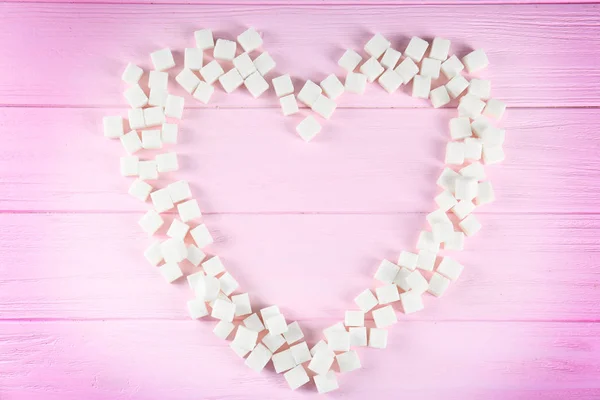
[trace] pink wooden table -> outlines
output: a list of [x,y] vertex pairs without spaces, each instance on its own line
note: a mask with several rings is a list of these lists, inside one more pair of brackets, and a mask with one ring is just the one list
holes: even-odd
[[[440,301],[428,296],[424,312],[405,317],[391,330],[388,350],[362,350],[363,370],[340,377],[341,390],[329,396],[347,399],[600,399],[600,6],[594,2],[516,1],[416,1],[408,5],[386,0],[370,6],[353,1],[233,1],[205,3],[139,1],[123,4],[102,1],[0,3],[0,399],[316,399],[314,386],[293,393],[275,372],[253,373],[211,331],[214,322],[188,320],[184,306],[190,294],[184,282],[168,286],[141,256],[148,243],[135,223],[143,210],[126,192],[129,182],[118,174],[119,143],[101,137],[101,116],[125,111],[120,73],[128,60],[149,67],[148,53],[166,45],[178,50],[193,46],[192,31],[208,26],[229,39],[251,25],[264,32],[265,46],[278,62],[277,72],[315,81],[337,70],[336,61],[345,47],[360,48],[374,30],[382,32],[402,51],[410,35],[448,37],[459,57],[479,46],[488,52],[494,95],[511,105],[502,124],[507,128],[506,163],[488,168],[498,201],[478,212],[484,228],[458,257],[467,267],[460,281]],[[220,89],[208,107],[189,99],[181,134],[182,177],[190,181],[218,241],[213,248],[260,305],[278,304],[290,319],[300,321],[312,343],[320,329],[339,321],[354,297],[369,281],[380,258],[396,259],[400,250],[412,248],[437,191],[434,181],[441,169],[447,122],[455,110],[434,111],[402,92],[390,96],[372,84],[364,96],[344,96],[334,117],[314,143],[305,145],[292,133],[298,118],[282,118],[273,91],[254,102],[244,89],[226,97]]]

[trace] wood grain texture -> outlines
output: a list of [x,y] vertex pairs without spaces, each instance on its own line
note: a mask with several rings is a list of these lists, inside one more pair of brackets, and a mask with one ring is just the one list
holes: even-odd
[[[484,75],[493,78],[493,95],[504,100],[512,107],[600,106],[600,86],[587,83],[600,81],[595,54],[600,53],[600,13],[597,5],[443,6],[333,6],[327,7],[311,6],[143,5],[0,3],[0,46],[10,57],[0,57],[0,104],[11,105],[96,106],[119,106],[125,104],[122,94],[125,85],[117,79],[129,60],[148,68],[150,53],[167,45],[178,51],[177,59],[181,61],[181,49],[194,46],[193,31],[202,27],[210,27],[220,36],[233,38],[248,26],[254,26],[264,33],[265,47],[278,62],[277,73],[289,73],[299,79],[321,80],[330,73],[342,73],[336,61],[347,47],[361,49],[375,29],[388,36],[395,46],[403,52],[411,34],[429,38],[436,35],[454,40],[453,51],[462,56],[474,48],[485,48],[492,65]],[[340,107],[424,107],[429,103],[398,94],[389,96],[377,85],[372,85],[364,96],[346,95],[340,102]],[[226,97],[220,89],[209,107],[279,107],[272,91],[256,101],[243,89]],[[188,97],[190,106],[202,107]],[[37,63],[30,58],[36,54]]]
[[[319,212],[334,213],[431,212],[435,206],[432,200],[439,190],[434,183],[442,169],[448,120],[456,114],[454,110],[338,110],[316,141],[306,146],[296,135],[293,129],[301,117],[283,118],[277,110],[237,110],[234,115],[228,110],[187,110],[180,134],[181,144],[176,148],[181,160],[181,170],[166,179],[188,179],[205,213],[268,213]],[[3,156],[0,160],[0,209],[8,211],[139,211],[140,203],[126,193],[131,179],[120,178],[118,157],[125,154],[119,141],[104,140],[101,131],[102,116],[121,112],[117,110],[2,108],[0,114],[7,135],[3,142]],[[498,198],[496,203],[482,207],[480,212],[524,213],[535,212],[598,212],[600,208],[600,164],[597,156],[600,152],[600,138],[596,133],[600,115],[594,110],[510,110],[502,124],[507,130],[506,150],[507,160],[502,164],[487,168]]]
[[[179,5],[240,5],[244,6],[253,5],[301,6],[320,6],[325,7],[341,5],[346,6],[364,6],[366,2],[358,0],[226,0],[222,1],[214,0],[123,0],[121,1],[109,0],[4,0],[3,3],[55,3],[100,4],[156,4]],[[598,0],[463,0],[378,0],[367,3],[371,6],[387,6],[394,5],[399,6],[422,5],[426,6],[445,5],[476,5],[480,6],[485,5],[512,5],[535,4],[595,4]]]
[[[187,319],[185,303],[192,295],[184,280],[174,285],[166,285],[155,268],[149,265],[142,255],[144,248],[151,243],[135,224],[141,214],[101,215],[4,214],[0,216],[0,286],[0,319],[112,319],[134,318]],[[254,303],[264,307],[276,303],[290,319],[343,318],[344,311],[353,305],[352,299],[373,282],[371,278],[383,257],[396,261],[401,250],[412,250],[424,219],[423,214],[371,215],[310,215],[213,215],[205,219],[217,241],[208,251],[218,255],[241,284],[241,290],[251,294]],[[600,252],[600,215],[488,215],[479,216],[484,227],[479,236],[469,239],[463,252],[445,252],[466,265],[465,273],[442,300],[427,296],[425,310],[405,318],[431,320],[600,320],[600,305],[597,293],[600,277],[596,260]],[[185,265],[186,273],[195,270],[191,265]]]
[[[83,398],[92,400],[109,398],[114,400],[166,398],[176,400],[193,398],[235,400],[253,398],[286,399],[319,399],[312,386],[291,393],[282,378],[274,373],[271,365],[260,375],[247,368],[227,346],[227,342],[217,339],[210,331],[214,323],[208,322],[139,321],[99,322],[0,323],[0,393],[8,400],[39,398],[51,400]],[[393,399],[401,393],[403,397],[418,400],[440,398],[455,400],[484,398],[492,400],[566,399],[591,400],[600,397],[600,361],[591,355],[600,351],[600,325],[584,323],[495,323],[405,322],[390,331],[389,345],[402,351],[359,349],[364,369],[340,376],[341,389],[327,396],[333,398],[366,398],[376,392],[380,399]],[[139,368],[151,364],[152,368]]]

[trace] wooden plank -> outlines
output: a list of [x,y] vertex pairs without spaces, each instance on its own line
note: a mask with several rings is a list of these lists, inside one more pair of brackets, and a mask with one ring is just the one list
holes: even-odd
[[[204,212],[213,213],[284,212],[371,213],[417,211],[430,212],[434,206],[432,200],[439,190],[435,184],[442,167],[448,121],[456,111],[406,110],[339,110],[317,139],[308,145],[295,136],[294,127],[301,117],[283,119],[277,110],[188,110],[181,128],[181,143],[177,148],[181,161],[181,171],[167,176],[168,180],[184,178],[190,182]],[[23,211],[139,211],[142,205],[126,193],[131,180],[120,177],[118,157],[124,154],[119,142],[103,139],[101,131],[101,117],[118,111],[109,109],[95,110],[2,108],[0,112],[0,123],[5,131],[0,162],[0,209]],[[505,163],[487,168],[498,198],[496,203],[482,207],[480,212],[567,212],[599,212],[600,137],[596,133],[600,118],[595,110],[539,110],[510,110],[502,124],[507,130]]]
[[[184,281],[169,286],[141,255],[150,242],[136,224],[139,214],[62,215],[42,214],[0,214],[0,319],[103,319],[141,318],[186,319],[185,303],[192,295]],[[255,308],[277,303],[291,319],[341,318],[355,296],[373,283],[372,276],[382,258],[396,260],[401,250],[411,250],[424,223],[423,214],[369,215],[213,215],[205,218],[217,242],[207,252],[219,255],[245,291],[251,294]],[[425,311],[401,318],[411,320],[599,320],[597,259],[600,246],[600,215],[480,215],[483,228],[479,235],[468,240],[464,253],[448,252],[467,267],[462,276],[442,300],[427,296]],[[186,263],[185,270],[189,274],[195,269]]]
[[[49,400],[71,398],[99,399],[166,398],[177,400],[197,397],[230,400],[247,399],[248,393],[256,398],[319,399],[312,384],[294,392],[290,391],[283,378],[274,373],[270,363],[261,375],[249,369],[227,346],[227,342],[217,339],[210,331],[214,323],[163,321],[99,321],[95,322],[0,323],[0,394],[9,399],[43,398]],[[567,399],[590,400],[600,397],[600,384],[597,378],[600,370],[600,324],[580,323],[494,323],[408,322],[391,329],[387,350],[359,349],[363,369],[338,376],[340,389],[332,398],[365,399],[376,389],[379,398],[395,398],[400,391],[404,397],[419,400],[433,400],[441,397],[451,400],[482,398],[493,400],[508,399]],[[334,320],[312,322],[311,327],[320,328]]]
[[[364,2],[357,0],[226,0],[222,1],[210,0],[123,0],[121,1],[109,0],[20,0],[21,3],[43,3],[60,4],[64,3],[91,4],[155,4],[178,5],[234,5],[247,6],[252,5],[265,6],[269,5],[284,6],[320,6],[324,7],[341,5],[346,6],[365,6]],[[369,2],[367,6],[389,6],[393,5],[398,6],[425,5],[429,6],[440,5],[513,5],[536,4],[595,4],[598,0],[467,0],[463,1],[459,0],[378,0],[375,2]],[[11,3],[17,1],[6,0],[1,3]]]
[[[435,35],[450,38],[455,44],[453,49],[460,57],[473,48],[484,48],[488,53],[492,65],[484,75],[493,79],[494,96],[506,100],[512,107],[552,106],[600,106],[600,88],[592,83],[600,80],[596,59],[588,55],[600,53],[600,14],[595,4],[551,5],[464,5],[364,6],[341,5],[337,6],[239,5],[74,4],[2,3],[0,7],[0,46],[10,57],[0,58],[0,105],[52,105],[123,106],[121,72],[127,62],[132,61],[148,67],[150,52],[167,45],[178,51],[176,59],[180,62],[183,48],[193,46],[193,31],[202,27],[211,27],[222,37],[233,38],[249,24],[264,32],[265,48],[272,53],[278,64],[277,73],[290,73],[298,79],[320,80],[330,73],[342,74],[336,63],[345,47],[361,48],[375,29],[387,35],[402,52],[410,36],[418,35],[429,38]],[[363,96],[346,95],[340,102],[341,107],[422,107],[428,104],[400,94],[389,96],[376,84]],[[243,89],[226,98],[220,88],[210,107],[279,107],[273,92],[256,101]],[[187,97],[191,106],[201,106]],[[45,73],[40,73],[42,59]]]

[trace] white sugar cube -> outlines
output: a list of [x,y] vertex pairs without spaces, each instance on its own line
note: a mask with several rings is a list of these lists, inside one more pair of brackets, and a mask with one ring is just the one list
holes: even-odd
[[490,181],[487,181],[478,183],[478,192],[477,196],[475,200],[476,204],[479,205],[490,203],[495,200],[495,196],[494,191],[492,185]]
[[464,232],[466,236],[470,237],[473,236],[481,229],[482,225],[477,219],[474,214],[469,214],[466,218],[462,220],[459,224],[460,229]]
[[227,94],[232,92],[244,83],[244,80],[240,74],[237,69],[233,68],[218,78],[221,85]]
[[132,154],[138,151],[142,148],[142,143],[137,132],[133,130],[120,137],[120,141],[124,148],[127,153]]
[[148,160],[146,161],[141,161],[138,163],[138,167],[139,179],[144,180],[158,179],[158,174],[157,165],[154,160]]
[[167,172],[177,171],[179,167],[178,163],[177,154],[174,152],[165,153],[156,155],[155,159],[158,172],[162,173]]
[[367,77],[361,73],[349,72],[345,79],[345,91],[358,94],[363,94],[366,88],[367,81]]
[[386,329],[371,328],[369,331],[369,347],[374,348],[383,349],[387,347],[387,338],[388,334]]
[[456,250],[460,251],[464,249],[464,240],[465,236],[463,232],[452,232],[452,235],[448,238],[446,240],[444,244],[444,249],[447,250]]
[[221,339],[226,340],[227,338],[235,328],[235,325],[232,323],[224,320],[220,320],[216,325],[213,331],[214,334]]
[[284,377],[292,390],[294,390],[304,385],[310,381],[310,379],[303,366],[299,364],[298,366],[284,374]]
[[149,72],[148,84],[148,88],[151,89],[155,88],[156,89],[161,89],[166,91],[168,86],[168,73],[160,71],[153,71],[155,70]]
[[446,256],[442,260],[437,268],[437,272],[448,278],[453,281],[458,279],[464,268],[460,263],[451,258]]
[[217,81],[220,76],[224,74],[224,70],[218,62],[217,60],[213,60],[207,64],[200,70],[200,74],[204,80],[208,84],[212,84]]
[[463,219],[475,209],[475,205],[469,200],[461,200],[450,210],[461,220]]
[[436,182],[437,185],[449,191],[453,194],[455,187],[455,181],[460,175],[456,172],[451,169],[446,167],[442,172]]
[[311,356],[314,357],[314,355],[320,350],[324,350],[322,349],[328,350],[328,348],[327,343],[323,340],[319,340],[310,350]]
[[258,70],[260,74],[264,76],[276,67],[276,63],[275,62],[268,52],[263,52],[253,61],[257,70]]
[[418,255],[414,253],[406,251],[402,251],[400,254],[398,261],[398,266],[409,269],[411,271],[415,269],[417,264]]
[[282,335],[274,335],[268,334],[263,337],[262,341],[265,346],[273,353],[279,349],[284,343],[285,345],[285,341]]
[[348,48],[342,56],[338,61],[338,65],[344,69],[348,72],[353,72],[362,60],[362,57],[356,52]]
[[293,358],[291,350],[288,349],[278,353],[272,355],[272,359],[273,365],[276,373],[281,373],[290,370],[298,365]]
[[240,348],[232,342],[229,346],[239,357],[243,359],[249,352],[248,350],[242,349]]
[[289,74],[285,74],[272,79],[272,83],[274,87],[277,96],[280,97],[288,95],[294,93],[294,88],[293,83]]
[[392,306],[389,305],[384,307],[377,309],[372,312],[373,319],[377,328],[383,328],[391,326],[397,322],[397,317],[395,312]]
[[359,71],[367,77],[367,82],[372,82],[384,72],[384,67],[378,62],[376,58],[371,57],[361,65]]
[[347,310],[349,311],[345,311],[345,322],[344,324],[349,327],[359,327],[364,326],[364,312],[360,310]]
[[312,106],[312,110],[326,119],[329,119],[335,110],[337,105],[334,101],[321,94],[315,101]]
[[160,273],[167,282],[171,283],[183,276],[183,274],[180,268],[177,263],[168,262],[158,268]]
[[414,62],[411,58],[406,58],[396,67],[394,71],[402,77],[404,84],[408,83],[412,80],[414,76],[418,74],[419,68]]
[[291,95],[284,96],[279,99],[283,115],[286,116],[294,114],[298,112],[299,110],[297,102],[295,97],[293,94],[289,94]]
[[265,320],[265,325],[269,332],[269,333],[274,335],[278,334],[282,334],[285,332],[287,332],[288,326],[284,316],[282,314],[278,314],[269,318]]
[[300,340],[304,337],[304,335],[300,327],[298,322],[294,322],[290,324],[289,323],[287,331],[283,333],[283,335],[285,339],[288,344],[292,344]]
[[400,268],[395,264],[389,261],[384,259],[380,264],[374,276],[375,279],[381,282],[386,283],[391,283],[394,281],[395,277],[398,272]]
[[491,80],[486,80],[474,78],[470,82],[469,88],[468,89],[468,93],[481,99],[489,99],[491,92]]
[[485,68],[489,65],[489,61],[485,52],[481,49],[477,49],[468,54],[464,56],[462,60],[468,72],[471,73],[477,72]]
[[196,43],[196,47],[202,50],[214,48],[214,41],[212,31],[209,29],[203,29],[194,32],[195,39]]
[[407,283],[410,287],[412,292],[423,293],[427,290],[428,286],[428,282],[418,270],[415,270],[409,275],[405,278]]
[[375,289],[379,304],[382,305],[389,304],[399,300],[399,295],[398,290],[396,285],[392,283],[393,284],[389,284],[379,287]]
[[321,94],[322,90],[320,86],[313,82],[308,79],[297,95],[298,100],[310,107],[312,107]]
[[212,96],[214,92],[214,87],[211,85],[203,81],[200,81],[196,89],[193,94],[193,97],[198,100],[205,104],[207,104]]
[[436,223],[444,223],[451,224],[451,221],[446,213],[442,210],[438,209],[426,215],[426,219],[428,223],[432,226]]
[[473,131],[477,136],[481,136],[485,130],[489,128],[492,124],[490,120],[487,117],[483,116],[478,116],[471,124],[471,126]]
[[471,125],[470,121],[468,117],[459,117],[451,119],[449,125],[451,138],[455,140],[459,140],[468,137],[472,136]]
[[220,281],[215,277],[210,276],[206,276],[201,278],[197,284],[194,291],[197,298],[202,299],[206,302],[210,302],[215,300],[219,297],[220,291]]
[[379,77],[378,82],[388,93],[392,93],[398,89],[403,83],[403,80],[401,76],[397,74],[394,70],[388,69]]
[[257,71],[255,66],[253,62],[248,53],[243,53],[233,59],[233,64],[240,74],[244,79],[250,75]]
[[479,135],[482,141],[482,144],[486,146],[499,146],[503,144],[505,140],[505,130],[498,128],[494,126],[490,126],[486,129]]
[[446,290],[450,284],[450,280],[446,278],[440,274],[434,273],[431,277],[428,286],[428,292],[433,295],[437,297],[441,297]]
[[410,58],[417,62],[421,61],[429,45],[428,42],[418,37],[413,36],[410,41],[404,53],[405,56]]
[[154,87],[150,89],[150,91],[148,101],[148,105],[153,106],[158,106],[163,107],[167,104],[166,103],[168,96],[169,95],[167,90],[165,89],[160,88],[156,87]]
[[[236,311],[235,315],[240,316],[247,315],[252,313],[250,300],[248,293],[241,294],[235,295],[231,297],[231,301],[236,305]],[[272,348],[271,351],[275,351]]]
[[326,338],[333,332],[338,331],[342,332],[346,332],[346,329],[343,323],[341,322],[339,322],[335,324],[324,329],[323,331],[324,335]]
[[281,314],[279,308],[275,305],[261,309],[260,312],[263,320],[265,320],[271,317]]
[[325,333],[329,350],[334,351],[348,351],[350,348],[350,336],[348,332],[344,329],[345,330],[336,330]]
[[439,251],[439,243],[435,239],[432,232],[426,231],[421,231],[418,239],[417,246],[416,246],[418,250],[425,250],[436,253]]
[[263,41],[259,33],[253,28],[250,28],[245,31],[239,35],[238,34],[237,40],[240,45],[245,52],[250,52],[255,50],[261,47],[263,43]]
[[336,359],[341,373],[351,372],[352,371],[361,368],[361,363],[357,353],[353,350],[337,355]]
[[464,147],[464,143],[460,142],[448,142],[446,148],[445,163],[452,165],[462,165],[464,162],[464,154],[465,150]]
[[163,258],[162,253],[160,249],[160,242],[156,241],[155,240],[144,252],[144,257],[148,260],[151,265],[156,266],[162,262]]
[[325,374],[321,375],[316,375],[313,377],[317,390],[319,394],[323,394],[331,392],[337,390],[339,387],[336,376],[334,371],[329,371]]
[[171,51],[169,48],[165,48],[151,53],[151,59],[155,70],[160,71],[164,71],[171,68],[175,66],[175,62]]
[[381,60],[381,64],[384,68],[389,69],[394,69],[396,66],[401,56],[401,52],[398,51],[390,47],[388,47],[385,51]]
[[473,200],[477,196],[478,184],[476,179],[464,177],[461,177],[456,179],[455,193],[455,197],[459,200]]
[[131,85],[138,83],[140,79],[143,74],[143,69],[132,63],[128,63],[125,69],[122,74],[121,79],[125,82]]
[[152,190],[152,186],[149,184],[139,179],[135,179],[132,183],[129,188],[128,193],[134,197],[144,202],[146,201]]
[[202,261],[206,258],[206,254],[196,246],[192,244],[188,245],[187,246],[187,254],[186,258],[190,263],[196,267],[198,267]]
[[312,357],[306,342],[302,342],[297,344],[290,347],[291,352],[294,359],[297,364],[301,364],[305,362],[310,361]]
[[203,64],[203,50],[198,48],[186,48],[184,52],[184,67],[189,70],[198,71],[202,68]]
[[449,40],[438,37],[433,39],[433,40],[429,55],[431,58],[436,59],[441,61],[445,61],[447,59],[451,42]]
[[255,348],[258,337],[258,332],[249,329],[244,326],[239,325],[237,329],[235,337],[232,343],[241,349],[245,350],[250,351]]
[[214,59],[219,60],[223,60],[230,61],[234,59],[236,54],[237,44],[236,42],[224,39],[217,39],[213,51],[213,55]]
[[207,310],[205,302],[199,299],[194,299],[187,302],[188,313],[192,319],[198,319],[208,315],[208,310]]
[[417,267],[424,271],[433,271],[434,267],[437,257],[436,253],[425,250],[421,250],[418,252]]
[[199,219],[202,215],[198,205],[197,200],[192,199],[177,205],[178,212],[180,217],[183,222],[188,222],[195,219]]
[[129,125],[132,130],[141,129],[145,128],[146,126],[144,119],[144,110],[140,108],[136,108],[138,109],[132,109],[128,110],[128,117]]
[[429,93],[431,89],[431,78],[426,76],[416,75],[413,80],[412,97],[427,99],[429,97]]
[[321,126],[317,120],[311,115],[310,115],[305,118],[297,125],[296,130],[302,139],[308,142],[314,138],[321,130]]
[[177,143],[178,131],[178,127],[176,124],[168,123],[164,123],[162,124],[161,135],[161,139],[164,145],[165,144],[175,144]]
[[459,174],[463,176],[468,178],[472,178],[478,181],[483,181],[486,177],[484,166],[479,162],[474,162],[470,164],[459,170]]
[[469,86],[469,82],[461,75],[456,75],[446,84],[446,88],[451,97],[455,98],[461,95]]
[[228,296],[232,294],[233,292],[239,288],[239,283],[233,277],[230,273],[226,272],[226,273],[222,275],[219,279],[221,288],[221,290],[224,294]]
[[460,74],[464,70],[464,66],[460,60],[454,55],[453,55],[441,64],[441,70],[444,75],[449,79],[451,79]]
[[369,311],[378,304],[378,300],[369,289],[366,289],[358,295],[354,300],[355,304],[365,313]]
[[269,87],[268,83],[260,73],[256,72],[248,76],[244,81],[244,85],[254,98],[260,97]]
[[139,160],[137,156],[125,156],[120,158],[120,171],[122,176],[135,176],[139,174]]
[[165,106],[165,115],[172,118],[181,119],[183,114],[184,106],[184,98],[182,97],[168,94]]
[[367,54],[376,59],[380,57],[390,46],[391,44],[384,36],[379,33],[377,33],[365,44],[364,49]]
[[480,116],[486,104],[482,100],[475,96],[467,93],[460,99],[458,109],[459,116],[465,116],[474,119]]
[[489,146],[484,144],[482,152],[482,158],[485,164],[494,164],[502,162],[504,160],[505,156],[502,146],[500,145]]
[[447,211],[457,204],[457,200],[456,199],[452,193],[448,191],[444,191],[438,195],[434,199],[436,203],[442,211]]
[[[156,126],[161,125],[165,122],[165,116],[162,107],[151,107],[143,110],[145,123],[147,127],[152,127]],[[160,130],[159,133],[160,138]]]
[[430,99],[434,108],[438,108],[443,106],[449,103],[451,99],[444,84],[440,86],[431,90],[429,96]]
[[361,327],[350,327],[349,329],[350,339],[350,343],[352,347],[356,346],[361,347],[367,346],[367,328],[363,326]]
[[211,317],[228,322],[232,322],[234,317],[235,311],[235,305],[227,301],[219,299],[216,299],[214,303],[212,308]]
[[493,118],[497,120],[501,119],[506,109],[506,104],[498,99],[489,99],[483,111],[483,113],[485,116]]
[[440,74],[441,61],[431,58],[423,58],[420,71],[420,75],[429,77],[433,79],[438,79]]
[[272,357],[272,353],[263,345],[259,342],[246,359],[245,364],[252,369],[257,372],[261,372]]
[[318,374],[326,374],[330,369],[335,359],[335,353],[326,347],[322,347],[314,353],[312,359],[308,365],[308,369]]
[[210,244],[214,243],[214,240],[207,228],[206,225],[202,224],[190,230],[190,234],[196,244],[199,248],[203,248]]
[[183,241],[189,230],[189,226],[186,224],[178,220],[179,219],[174,219],[171,224],[167,232],[167,236]]
[[257,314],[251,314],[243,320],[244,325],[249,329],[251,330],[259,333],[265,330],[265,326],[264,325],[260,319]]
[[142,138],[141,141],[143,149],[157,149],[162,147],[161,133],[160,130],[146,130],[141,133]]
[[202,267],[207,276],[216,276],[225,271],[225,268],[219,256],[214,256],[206,261],[202,263]]
[[[403,310],[405,314],[410,314],[422,310],[424,307],[421,293],[417,291],[411,291],[413,290],[403,293],[402,293],[400,301],[401,301]],[[428,288],[426,286],[425,290]],[[427,281],[424,282],[427,284]]]
[[176,81],[187,93],[192,94],[200,83],[200,78],[191,70],[185,67],[175,78]]
[[141,87],[137,84],[128,88],[124,93],[124,95],[130,107],[135,108],[139,108],[143,107],[148,104],[148,98]]
[[320,82],[320,85],[324,92],[330,99],[334,100],[344,93],[344,86],[340,80],[339,80],[335,74],[329,74],[325,79]]
[[465,159],[470,160],[480,160],[482,153],[482,140],[475,138],[467,138],[464,140],[465,146]]
[[171,209],[175,206],[174,205],[167,189],[165,188],[156,190],[150,194],[151,199],[154,207],[158,213],[162,213]]

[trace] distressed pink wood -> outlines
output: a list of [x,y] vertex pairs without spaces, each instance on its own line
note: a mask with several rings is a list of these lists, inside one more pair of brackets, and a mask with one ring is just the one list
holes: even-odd
[[[429,39],[435,35],[449,38],[454,42],[453,51],[461,57],[473,48],[485,48],[494,67],[483,75],[493,74],[494,96],[506,100],[512,107],[561,106],[596,106],[600,100],[600,86],[584,83],[600,81],[595,54],[600,53],[600,14],[595,5],[531,5],[371,7],[337,6],[331,8],[312,6],[197,6],[188,5],[0,4],[0,45],[11,57],[0,57],[0,103],[13,105],[106,106],[121,106],[125,104],[121,94],[125,85],[117,79],[128,61],[149,67],[149,53],[168,45],[179,51],[194,45],[193,30],[208,26],[223,36],[233,38],[250,25],[264,32],[265,46],[278,63],[277,73],[289,73],[299,79],[321,80],[330,73],[343,74],[336,62],[346,47],[361,48],[375,29],[386,35],[403,52],[410,36],[417,34]],[[401,95],[389,96],[375,84],[364,96],[344,96],[339,105],[346,107],[424,107],[429,103]],[[220,90],[211,107],[277,107],[276,100],[272,94],[255,101],[243,90],[226,98]],[[32,53],[41,60],[48,75],[39,73],[40,62],[30,62]],[[189,104],[201,108],[199,102]],[[56,18],[64,22],[57,25]]]

